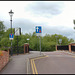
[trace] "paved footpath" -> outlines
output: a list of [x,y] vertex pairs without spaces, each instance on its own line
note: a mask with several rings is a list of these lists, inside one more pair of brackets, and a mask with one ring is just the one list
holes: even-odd
[[[40,52],[36,51],[32,51],[28,54],[22,54],[11,56],[11,58],[8,64],[1,70],[0,74],[27,74],[28,71],[26,71],[30,68],[26,65],[28,65],[28,58],[39,57],[37,56],[42,56],[43,54],[40,55]],[[28,67],[28,68],[27,69],[27,67]],[[29,72],[30,72],[30,71],[29,70]]]
[[[32,73],[41,74],[75,74],[75,54],[73,53],[71,53],[63,51],[55,51],[53,52],[43,52],[44,54],[48,56],[49,57],[40,58],[35,60],[35,59],[32,60],[34,64],[34,61],[35,63],[34,67],[35,65],[35,67],[36,68],[32,70]],[[35,73],[34,71],[35,70]]]

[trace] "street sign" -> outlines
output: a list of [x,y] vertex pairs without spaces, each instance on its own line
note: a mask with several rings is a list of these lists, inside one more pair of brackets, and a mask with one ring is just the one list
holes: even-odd
[[15,36],[17,36],[21,35],[21,28],[17,28],[19,27],[15,28]]
[[9,39],[12,40],[13,40],[14,36],[14,34],[9,34]]
[[36,33],[42,33],[42,29],[41,26],[36,26]]
[[39,39],[40,47],[40,56],[41,54],[41,36],[40,38],[42,31],[42,27],[40,26],[36,26],[35,30],[36,28],[36,35],[39,36],[39,37],[40,41]]
[[36,26],[35,30],[36,28],[36,34],[37,36],[41,36],[42,31],[42,27],[40,26]]

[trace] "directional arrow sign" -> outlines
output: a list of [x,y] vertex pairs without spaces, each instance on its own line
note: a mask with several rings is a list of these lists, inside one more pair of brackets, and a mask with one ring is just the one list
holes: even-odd
[[42,27],[41,26],[37,26],[35,27],[36,31],[36,35],[38,36],[41,36],[42,31]]
[[41,33],[42,31],[42,30],[41,26],[36,26],[36,33]]

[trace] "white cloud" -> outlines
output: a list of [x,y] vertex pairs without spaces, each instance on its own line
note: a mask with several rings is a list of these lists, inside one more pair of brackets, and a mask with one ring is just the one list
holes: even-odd
[[[57,33],[58,35],[58,33],[66,36],[70,38],[74,38],[75,40],[74,36],[75,32],[74,34],[74,28],[73,30],[74,25],[73,23],[73,19],[75,19],[75,1],[48,1],[50,2],[46,1],[48,2],[43,3],[41,2],[45,2],[44,1],[40,2],[42,1],[0,1],[0,20],[3,20],[5,25],[6,25],[6,27],[10,28],[10,17],[8,12],[12,9],[13,13],[14,11],[13,20],[13,27],[14,27],[20,26],[22,28],[22,32],[24,33],[28,32],[29,34],[29,32],[33,33],[34,30],[35,32],[34,27],[37,25],[42,25],[43,27],[43,34],[50,33],[48,34],[53,34]],[[51,6],[53,6],[51,10],[50,11],[48,5],[49,5],[51,9]],[[35,9],[33,10],[31,8],[36,8],[39,9],[37,10]],[[40,11],[37,13],[36,13],[38,10],[39,10]],[[55,9],[54,6],[57,6]],[[57,9],[58,11],[56,14]],[[47,3],[49,4],[47,5],[46,3]],[[49,12],[47,11],[48,9],[49,11]],[[30,9],[32,10],[28,10]],[[35,12],[35,10],[37,11]],[[39,3],[41,4],[38,4]],[[39,7],[40,6],[42,7]],[[46,12],[43,12],[44,11]],[[39,13],[39,16],[38,14]]]

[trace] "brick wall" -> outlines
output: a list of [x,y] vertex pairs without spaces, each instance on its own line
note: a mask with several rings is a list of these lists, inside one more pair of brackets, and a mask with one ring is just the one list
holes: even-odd
[[0,56],[0,72],[4,66],[8,63],[9,59],[9,50],[8,52],[6,51],[1,51],[3,52],[3,56]]

